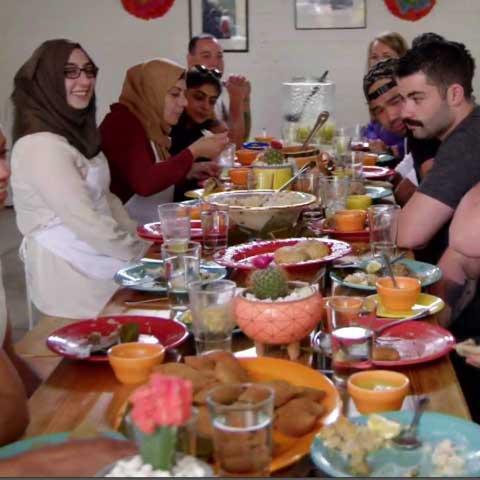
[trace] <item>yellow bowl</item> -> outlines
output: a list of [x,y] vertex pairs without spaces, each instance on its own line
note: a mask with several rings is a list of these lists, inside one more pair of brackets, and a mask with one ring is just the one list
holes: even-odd
[[350,376],[347,383],[347,389],[349,394],[352,398],[357,409],[362,414],[367,414],[387,411],[400,410],[404,399],[409,391],[409,379],[406,375],[399,372],[387,370],[368,370],[355,373]]
[[339,210],[334,215],[334,221],[335,229],[340,232],[354,232],[361,231],[365,228],[366,214],[366,210]]
[[356,209],[364,210],[368,209],[372,204],[373,200],[370,196],[361,194],[356,195],[350,195],[347,197],[346,204],[347,209],[358,210]]
[[120,343],[112,347],[108,351],[108,359],[117,379],[122,383],[127,384],[136,384],[146,382],[154,366],[162,362],[165,354],[165,347],[160,344],[151,344],[136,342]]
[[376,287],[382,304],[387,310],[396,311],[407,311],[411,309],[416,302],[420,293],[421,287],[421,281],[415,278],[400,276],[394,276],[399,288],[395,288],[390,277],[382,277],[377,280]]

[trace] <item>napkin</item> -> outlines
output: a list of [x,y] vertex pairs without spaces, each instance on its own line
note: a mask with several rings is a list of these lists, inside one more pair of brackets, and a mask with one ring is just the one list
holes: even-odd
[[474,339],[470,338],[462,342],[456,344],[455,349],[458,355],[465,357],[467,363],[473,366],[480,368],[480,345],[478,345]]

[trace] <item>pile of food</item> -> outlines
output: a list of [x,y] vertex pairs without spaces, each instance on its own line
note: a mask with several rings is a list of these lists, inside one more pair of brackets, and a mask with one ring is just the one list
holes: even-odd
[[304,198],[295,192],[284,191],[273,194],[274,193],[251,193],[251,194],[233,197],[225,196],[216,200],[229,206],[258,208],[259,207],[274,207],[295,205],[303,202]]
[[254,166],[275,166],[288,164],[288,162],[283,154],[280,150],[272,148],[268,148],[260,154],[254,162]]
[[276,264],[294,264],[296,263],[320,259],[330,254],[330,250],[327,244],[317,240],[307,240],[301,241],[292,246],[281,247],[274,252],[274,259]]
[[[212,454],[206,446],[211,443],[213,436],[213,430],[206,404],[206,398],[209,391],[217,385],[242,383],[254,381],[235,356],[228,352],[218,351],[199,356],[185,356],[185,363],[166,363],[155,368],[155,372],[187,379],[192,382],[194,395],[193,402],[198,409],[197,433],[201,440],[201,454],[207,456]],[[275,393],[274,407],[275,409],[273,426],[274,454],[282,452],[288,442],[284,442],[284,436],[298,438],[313,431],[318,425],[320,418],[325,412],[323,401],[326,395],[325,391],[310,388],[297,386],[283,380],[274,380],[260,383],[272,387]],[[230,403],[248,401],[241,398],[232,398]]]

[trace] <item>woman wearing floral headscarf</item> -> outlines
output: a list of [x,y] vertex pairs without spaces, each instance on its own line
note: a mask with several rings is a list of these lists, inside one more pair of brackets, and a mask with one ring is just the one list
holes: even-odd
[[18,226],[24,237],[21,252],[25,263],[28,293],[35,306],[42,312],[50,315],[73,318],[96,316],[117,288],[112,278],[116,271],[142,256],[148,245],[138,240],[135,234],[135,225],[117,198],[109,192],[110,177],[107,163],[100,151],[100,137],[95,121],[95,98],[94,91],[98,69],[80,45],[67,40],[60,39],[44,42],[16,74],[12,99],[15,107],[14,144],[11,158],[12,166],[12,186]]
[[140,223],[151,222],[158,219],[157,205],[172,201],[174,185],[188,179],[201,179],[217,175],[220,169],[214,162],[193,163],[197,157],[216,158],[229,141],[226,133],[201,138],[171,158],[169,151],[171,127],[177,123],[187,103],[185,96],[185,69],[170,60],[156,59],[129,68],[118,103],[112,105],[111,110],[101,124],[102,149],[108,159],[112,176],[111,190],[124,202],[131,216]]

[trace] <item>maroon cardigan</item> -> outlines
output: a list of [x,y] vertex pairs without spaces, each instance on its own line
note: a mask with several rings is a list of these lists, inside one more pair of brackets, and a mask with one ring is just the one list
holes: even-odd
[[123,104],[116,103],[110,106],[110,110],[99,127],[101,135],[101,147],[108,161],[111,174],[111,183],[110,190],[125,203],[135,194],[143,196],[149,196],[159,192],[183,180],[190,169],[194,159],[190,150],[186,149],[162,162],[156,163],[153,149],[142,124],[134,114]]

